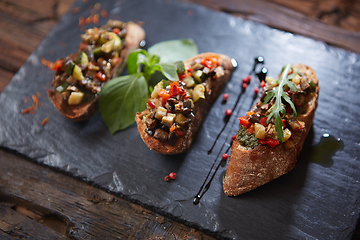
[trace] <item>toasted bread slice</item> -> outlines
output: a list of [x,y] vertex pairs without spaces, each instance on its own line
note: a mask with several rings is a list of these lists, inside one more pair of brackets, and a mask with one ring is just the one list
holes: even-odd
[[[48,97],[59,112],[67,118],[73,121],[81,121],[88,120],[98,109],[98,93],[104,84],[111,79],[120,75],[124,71],[128,55],[140,46],[141,41],[145,40],[145,32],[141,26],[132,22],[124,24],[121,22],[125,28],[117,35],[124,34],[125,36],[122,41],[120,40],[121,47],[118,48],[107,53],[102,52],[102,48],[97,45],[95,46],[90,42],[94,39],[89,39],[83,36],[83,41],[79,48],[79,52],[68,56],[63,59],[64,64],[69,61],[75,62],[78,58],[78,55],[85,51],[89,56],[89,63],[93,63],[100,59],[104,58],[105,64],[100,71],[106,78],[100,81],[96,78],[94,73],[89,77],[90,81],[84,81],[84,82],[76,80],[69,84],[70,87],[76,87],[75,92],[79,90],[85,94],[80,103],[74,104],[70,104],[68,100],[69,96],[69,91],[65,92],[65,93],[57,91],[57,87],[65,82],[65,78],[69,77],[65,72],[66,70],[64,66],[57,71],[52,82],[53,89],[47,91]],[[120,21],[110,20],[107,24],[102,27],[102,29],[115,29]],[[88,83],[95,79],[98,82],[96,86],[91,85]],[[94,56],[96,51],[101,52],[104,56]],[[111,63],[111,68],[105,69],[108,64]],[[84,66],[82,66],[82,71],[84,74]],[[100,35],[100,31],[94,34]],[[91,66],[94,68],[99,66]],[[99,42],[98,38],[96,41]]]
[[[255,147],[248,147],[237,137],[233,142],[223,184],[224,193],[228,196],[235,196],[250,191],[271,181],[288,172],[294,168],[301,150],[304,142],[310,130],[317,106],[319,90],[318,80],[315,74],[314,70],[302,64],[292,66],[294,71],[301,75],[302,81],[312,82],[312,86],[304,91],[301,95],[303,100],[300,107],[296,107],[298,115],[296,119],[299,124],[299,129],[289,127],[291,130],[291,138],[286,142],[280,143],[274,147],[260,144]],[[265,112],[269,106],[264,106],[263,102],[265,94],[265,90],[262,96],[251,110],[249,114]],[[295,118],[291,118],[293,123]]]
[[[159,129],[163,128],[161,121],[152,115],[160,109],[162,105],[158,100],[160,96],[149,97],[148,106],[146,110],[140,113],[137,113],[135,118],[140,135],[143,140],[150,149],[159,153],[169,155],[181,153],[189,149],[208,111],[218,96],[229,79],[233,70],[233,66],[230,57],[222,54],[212,53],[202,53],[184,62],[188,69],[192,69],[180,76],[180,85],[184,85],[185,91],[182,96],[188,96],[188,103],[193,101],[194,105],[192,109],[192,113],[184,114],[189,121],[184,124],[176,120],[182,112],[177,110],[172,111],[168,100],[166,104],[168,112],[176,114],[175,122],[170,122],[167,130],[169,139],[175,136],[175,140],[173,139],[168,141],[166,137],[160,138],[156,138],[156,128]],[[204,99],[198,99],[197,89],[197,85],[201,85],[205,86]],[[202,82],[199,81],[198,71],[203,71],[208,72]],[[211,63],[212,58],[216,64],[205,68],[204,60],[208,59]],[[148,120],[158,125],[154,128],[146,123]],[[191,87],[185,87],[192,85],[192,79],[199,83]],[[177,96],[173,96],[171,101],[175,101]],[[152,103],[153,107],[149,107],[149,103]],[[193,78],[188,78],[189,73]],[[190,79],[190,84],[186,81]],[[184,119],[181,115],[179,119]],[[176,104],[172,106],[180,106]],[[183,75],[187,77],[182,78]],[[185,107],[185,111],[188,111]]]

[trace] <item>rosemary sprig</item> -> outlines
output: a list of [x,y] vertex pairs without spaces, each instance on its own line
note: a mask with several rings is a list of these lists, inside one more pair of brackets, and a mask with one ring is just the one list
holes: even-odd
[[283,126],[282,119],[285,115],[286,111],[282,103],[282,99],[288,103],[291,107],[295,118],[297,115],[296,109],[290,97],[286,94],[284,90],[284,86],[288,86],[291,90],[298,91],[296,87],[292,81],[290,81],[296,74],[296,73],[289,75],[289,70],[293,69],[291,64],[287,64],[283,69],[281,75],[277,80],[278,86],[273,89],[269,91],[264,99],[264,104],[268,103],[271,99],[275,98],[275,102],[269,115],[267,119],[267,125],[272,117],[274,117],[275,123],[275,129],[277,133],[278,138],[282,143],[284,141],[284,137],[282,127]]

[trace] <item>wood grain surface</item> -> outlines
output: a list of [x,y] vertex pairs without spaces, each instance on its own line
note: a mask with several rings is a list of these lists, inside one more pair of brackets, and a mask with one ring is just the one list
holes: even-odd
[[[28,238],[41,239],[63,239],[110,238],[133,239],[216,239],[204,233],[169,219],[137,205],[79,181],[75,179],[34,163],[22,157],[0,148],[0,239]],[[192,2],[246,19],[262,23],[272,27],[313,38],[347,50],[360,53],[360,1],[350,0],[296,0],[292,1],[278,0],[182,0]],[[36,0],[0,0],[0,43],[2,51],[0,55],[0,93],[5,88],[15,74],[65,12],[69,10],[74,0],[50,0],[46,1]],[[352,239],[360,239],[359,225]]]

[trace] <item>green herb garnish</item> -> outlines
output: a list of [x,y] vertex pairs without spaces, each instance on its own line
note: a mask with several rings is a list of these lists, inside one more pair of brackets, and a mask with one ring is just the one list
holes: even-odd
[[296,109],[294,105],[289,96],[285,92],[283,87],[288,86],[291,90],[298,91],[294,83],[290,81],[296,74],[288,74],[290,69],[292,69],[292,65],[288,63],[283,69],[281,75],[277,80],[278,86],[268,92],[264,100],[264,104],[268,103],[271,99],[275,98],[275,102],[269,115],[267,119],[267,125],[272,117],[274,117],[275,123],[275,129],[277,133],[278,138],[282,143],[284,141],[284,137],[282,127],[283,126],[282,119],[285,115],[286,111],[282,103],[282,99],[286,101],[291,107],[295,118],[297,115]]
[[[156,83],[163,79],[174,81],[178,81],[177,67],[172,63],[185,57],[183,53],[187,51],[189,58],[197,54],[197,48],[195,44],[189,44],[190,40],[172,40],[170,45],[167,41],[156,44],[156,49],[149,48],[148,51],[141,49],[136,50],[130,54],[127,60],[127,65],[128,75],[118,77],[111,80],[103,87],[99,95],[99,109],[102,117],[111,134],[126,128],[135,122],[135,114],[145,109],[148,97]],[[159,61],[163,58],[161,54],[166,54],[167,59],[174,61],[170,62]],[[178,45],[176,51],[172,48],[174,44]],[[181,56],[177,57],[180,52]],[[157,52],[156,54],[151,52]]]

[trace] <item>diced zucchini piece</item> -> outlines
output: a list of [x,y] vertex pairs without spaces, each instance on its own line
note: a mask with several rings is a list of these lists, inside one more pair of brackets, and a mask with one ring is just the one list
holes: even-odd
[[175,122],[178,123],[180,125],[184,125],[187,121],[188,119],[183,115],[179,113],[177,115],[176,113]]
[[66,90],[66,89],[69,85],[69,83],[65,82],[63,83],[57,87],[56,88],[55,90],[59,93],[61,93]]
[[105,53],[107,53],[111,52],[114,46],[114,40],[111,40],[105,43],[101,46],[101,50]]
[[99,58],[105,54],[101,49],[101,47],[97,47],[99,48],[95,48],[93,51],[94,56],[96,59]]
[[117,35],[115,35],[114,38],[114,42],[113,51],[117,51],[121,50],[122,44],[122,42],[119,36]]
[[296,74],[292,80],[293,83],[297,85],[298,83],[299,85],[300,81],[301,78],[299,74]]
[[162,89],[163,89],[163,81],[158,82],[155,86],[154,89],[151,94],[151,98],[157,98],[158,96],[159,91]]
[[161,123],[169,127],[171,127],[171,126],[174,122],[176,115],[177,114],[169,113],[167,115],[163,117]]
[[284,138],[284,142],[286,142],[291,136],[291,132],[287,127],[283,132]]
[[77,58],[75,62],[78,64],[80,64],[84,66],[86,66],[88,64],[89,60],[87,54],[84,52],[79,52],[77,56]]
[[182,81],[186,84],[184,85],[188,88],[192,88],[191,87],[195,86],[195,82],[193,78],[189,76],[185,77]]
[[82,73],[82,71],[80,67],[76,65],[75,65],[73,69],[73,71],[72,76],[77,80],[81,81],[84,77]]
[[166,117],[167,111],[164,107],[158,107],[156,110],[155,118],[159,120],[163,120],[162,119],[165,115]]
[[266,134],[265,128],[262,124],[256,123],[254,125],[254,129],[255,137],[259,139],[265,139],[265,132]]
[[178,61],[174,63],[177,69],[177,73],[180,74],[184,74],[186,71],[186,69],[183,61]]
[[201,84],[197,84],[194,88],[192,92],[192,97],[194,102],[198,102],[196,101],[201,100],[205,99],[205,87]]
[[66,67],[65,71],[67,75],[71,76],[72,75],[75,64],[73,61],[70,61],[66,63]]
[[84,93],[82,92],[71,92],[71,93],[68,99],[68,104],[71,105],[78,105],[82,100],[84,96]]
[[203,71],[201,70],[197,70],[193,75],[194,79],[199,83],[202,83],[205,77],[205,75]]

